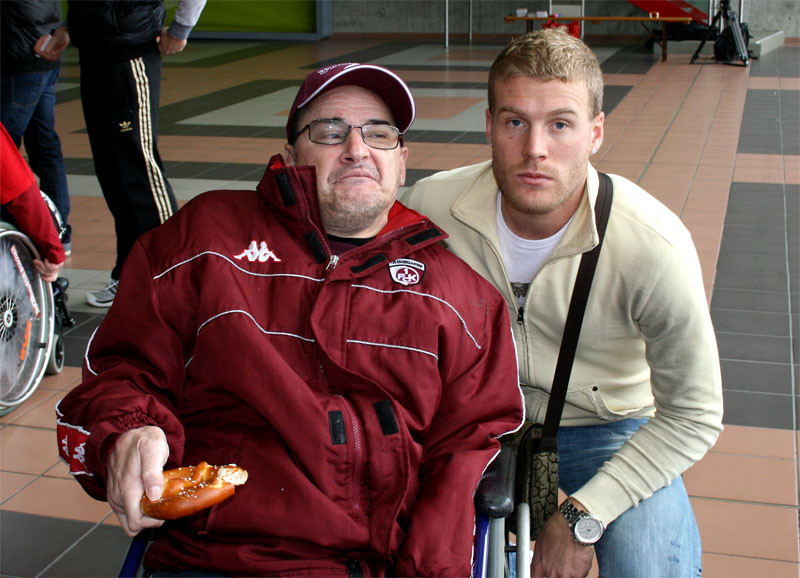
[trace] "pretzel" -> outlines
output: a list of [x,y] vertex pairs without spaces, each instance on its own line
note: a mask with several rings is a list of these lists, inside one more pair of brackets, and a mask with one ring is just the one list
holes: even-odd
[[140,503],[140,508],[145,515],[156,519],[171,520],[191,515],[225,500],[234,494],[235,486],[244,484],[247,480],[247,471],[234,465],[220,466],[212,466],[205,462],[201,462],[196,466],[188,466],[164,471],[165,486],[161,499],[151,501],[145,494]]

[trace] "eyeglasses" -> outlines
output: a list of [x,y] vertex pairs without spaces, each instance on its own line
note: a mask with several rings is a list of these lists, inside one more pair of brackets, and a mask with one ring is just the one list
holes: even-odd
[[387,124],[380,124],[350,125],[341,120],[333,119],[317,119],[309,123],[298,132],[298,136],[307,129],[309,138],[314,143],[325,145],[337,145],[345,142],[349,135],[352,128],[360,129],[362,140],[372,148],[383,150],[391,150],[397,147],[402,136],[398,128]]

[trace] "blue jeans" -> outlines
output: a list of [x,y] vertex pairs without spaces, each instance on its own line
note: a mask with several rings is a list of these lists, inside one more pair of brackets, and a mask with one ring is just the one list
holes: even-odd
[[[694,514],[682,478],[678,477],[669,485],[659,490],[634,508],[630,508],[609,525],[600,541],[595,546],[600,576],[645,578],[652,577],[696,577],[701,575],[701,542]],[[560,428],[558,434],[559,466],[559,485],[568,496],[583,486],[624,442],[636,432],[647,419],[629,419],[618,422],[594,426]]]
[[24,142],[30,166],[39,179],[41,189],[52,199],[66,224],[70,210],[70,201],[60,139],[55,130],[55,88],[59,75],[59,68],[47,71],[4,75],[0,79],[0,120],[18,147]]

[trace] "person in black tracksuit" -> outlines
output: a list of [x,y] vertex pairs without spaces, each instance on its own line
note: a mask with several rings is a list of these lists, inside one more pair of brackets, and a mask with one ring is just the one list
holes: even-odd
[[166,176],[157,146],[158,136],[157,110],[159,102],[162,52],[168,54],[182,50],[206,0],[181,0],[172,25],[162,31],[166,9],[163,0],[108,0],[102,1],[70,0],[68,4],[67,27],[71,41],[79,50],[82,105],[97,177],[107,204],[114,218],[117,241],[117,256],[110,283],[105,289],[87,294],[87,300],[92,306],[107,307],[113,303],[121,268],[134,243],[140,235],[166,221],[177,208],[175,196]]

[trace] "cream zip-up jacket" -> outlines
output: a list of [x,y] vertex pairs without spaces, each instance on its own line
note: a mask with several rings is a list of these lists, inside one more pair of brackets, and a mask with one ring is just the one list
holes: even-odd
[[[573,496],[607,525],[685,471],[712,447],[722,428],[722,398],[719,359],[698,257],[689,232],[675,214],[641,188],[621,176],[611,175],[614,187],[612,209],[585,315],[561,423],[565,427],[607,423],[635,416],[651,419]],[[513,323],[520,377],[525,393],[528,419],[543,423],[570,299],[581,255],[599,243],[593,210],[598,188],[598,172],[589,165],[587,190],[563,238],[532,281],[523,308],[518,307],[504,264],[496,228],[496,197],[499,191],[489,162],[440,173],[420,181],[403,195],[403,203],[429,216],[451,235],[444,244],[503,292]]]

